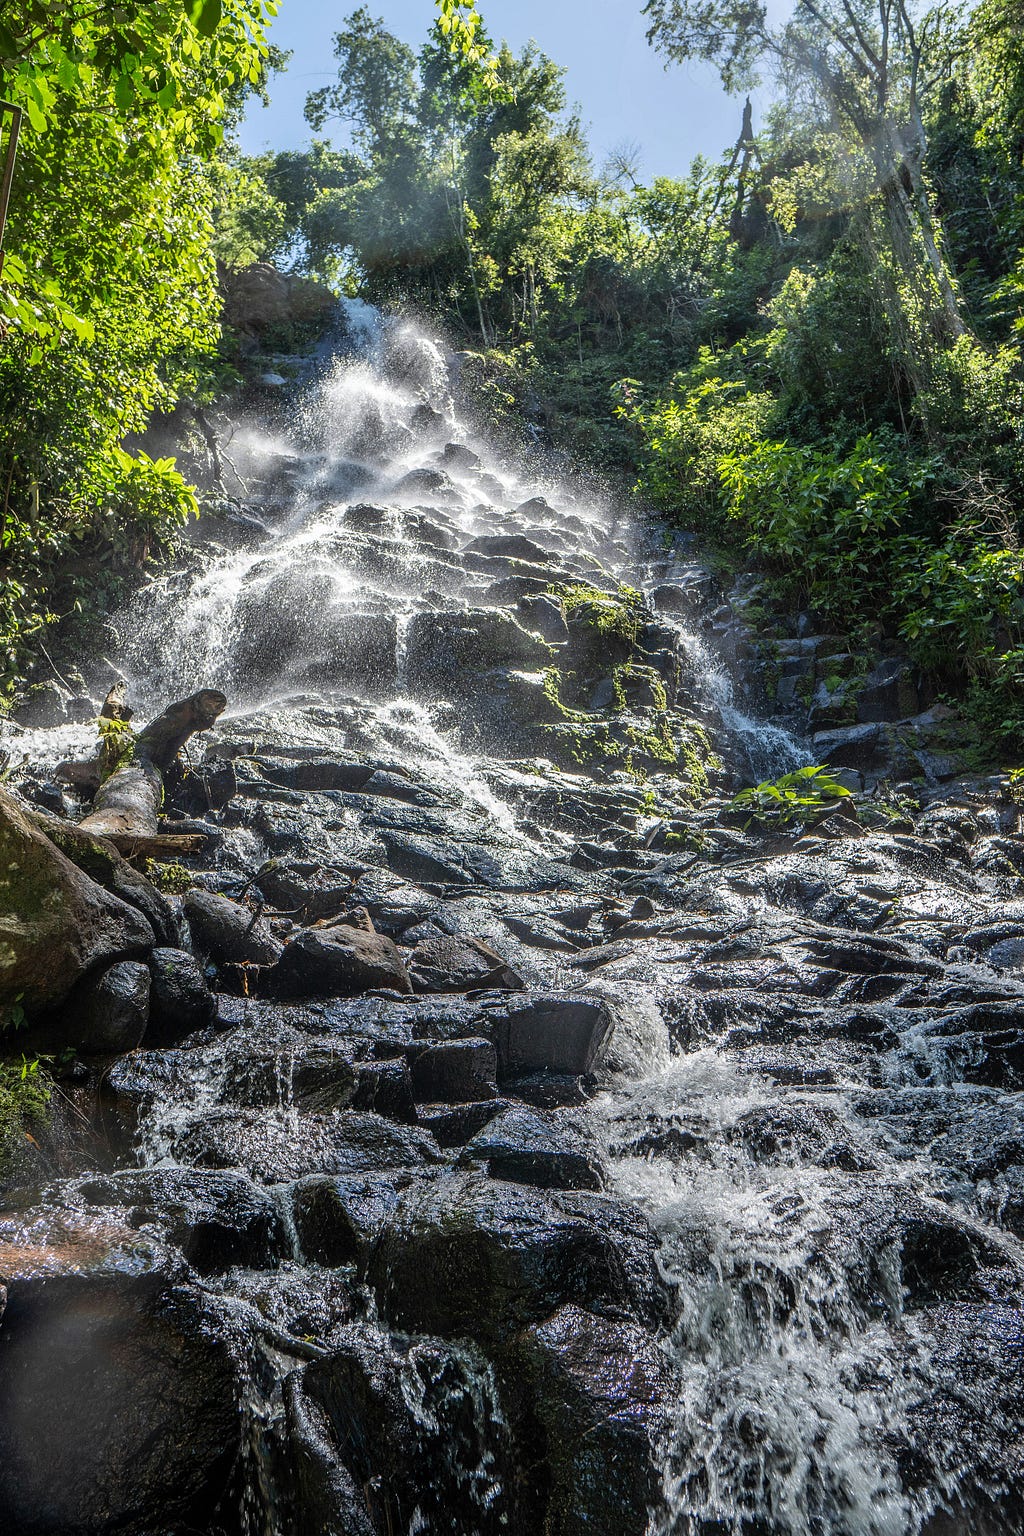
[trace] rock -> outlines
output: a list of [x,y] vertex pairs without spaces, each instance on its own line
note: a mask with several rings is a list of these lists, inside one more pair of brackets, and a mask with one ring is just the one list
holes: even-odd
[[85,975],[121,959],[144,955],[154,944],[153,928],[139,912],[89,879],[32,824],[15,801],[0,788],[0,1006],[17,1004],[31,1014],[62,1002]]
[[151,1045],[173,1044],[184,1037],[209,1027],[217,1017],[216,1000],[208,985],[201,965],[190,952],[173,948],[159,947],[153,950],[149,962],[151,981],[149,1039]]
[[551,553],[533,540],[519,534],[513,535],[485,535],[474,538],[465,547],[464,553],[471,553],[503,557],[532,564],[541,565],[552,563]]
[[258,916],[246,907],[225,897],[199,890],[191,890],[184,899],[183,908],[196,946],[218,964],[251,964],[265,966],[273,965],[281,953],[281,946]]
[[55,815],[35,815],[31,818],[57,848],[91,879],[134,908],[148,921],[159,943],[176,944],[179,940],[178,923],[169,901],[106,840],[92,835],[73,823],[58,819]]
[[682,1390],[664,1355],[650,1335],[634,1325],[597,1316],[571,1304],[515,1339],[511,1352],[525,1394],[546,1440],[544,1460],[553,1478],[544,1529],[560,1536],[586,1536],[614,1532],[616,1536],[646,1536],[652,1512],[663,1502],[662,1482],[671,1412]]
[[394,1184],[380,1179],[332,1178],[316,1175],[297,1182],[292,1191],[292,1212],[302,1253],[311,1261],[330,1267],[364,1264],[371,1247],[399,1205],[400,1197]]
[[450,1535],[502,1536],[509,1530],[540,1530],[539,1525],[512,1515],[519,1493],[509,1439],[493,1382],[475,1359],[436,1340],[393,1341],[380,1330],[350,1328],[334,1334],[330,1358],[313,1362],[290,1379],[286,1399],[288,1428],[298,1467],[304,1528],[328,1536],[382,1536],[389,1532],[427,1531]]
[[368,1280],[376,1292],[382,1316],[399,1329],[448,1336],[504,1340],[568,1302],[596,1311],[626,1307],[649,1319],[657,1314],[660,1303],[654,1263],[654,1239],[640,1214],[593,1194],[550,1195],[470,1174],[448,1177],[408,1193],[378,1240],[369,1259]]
[[488,1040],[470,1037],[415,1048],[410,1052],[412,1088],[416,1101],[420,1103],[476,1103],[497,1097],[496,1079],[497,1058],[494,1046]]
[[374,989],[388,989],[411,995],[413,985],[400,953],[392,940],[375,933],[368,933],[345,924],[335,924],[329,927],[305,929],[290,940],[269,977],[269,984],[277,996],[289,997],[355,996]]
[[411,1172],[429,1171],[445,1161],[431,1136],[413,1127],[395,1125],[372,1113],[344,1110],[325,1116],[294,1116],[287,1125],[268,1117],[265,1111],[224,1109],[210,1113],[176,1140],[173,1151],[177,1159],[200,1167],[244,1170],[251,1178],[270,1184],[292,1181],[316,1172],[349,1175],[400,1171]]
[[594,1150],[583,1138],[564,1129],[553,1116],[538,1110],[517,1106],[502,1112],[466,1144],[459,1162],[483,1164],[490,1177],[541,1188],[599,1190],[604,1186],[603,1175]]
[[128,1225],[133,1228],[157,1227],[163,1240],[179,1248],[190,1265],[203,1274],[221,1273],[234,1265],[273,1267],[289,1250],[279,1208],[267,1194],[238,1173],[200,1169],[130,1169],[79,1183],[76,1194],[89,1205],[124,1208]]
[[408,498],[425,497],[430,498],[439,497],[444,500],[460,500],[458,490],[448,474],[437,468],[422,467],[411,470],[397,482],[393,489],[396,495]]
[[480,455],[465,445],[450,442],[445,445],[441,457],[446,468],[459,472],[471,470],[479,467],[481,463]]
[[463,1146],[500,1112],[509,1106],[509,1099],[487,1098],[477,1102],[459,1103],[430,1103],[417,1105],[417,1123],[432,1134],[440,1147],[451,1148]]
[[537,595],[524,595],[519,597],[518,604],[524,626],[532,632],[539,634],[550,643],[558,644],[568,641],[569,633],[560,601],[544,592]]
[[863,680],[857,693],[857,719],[861,722],[896,722],[917,714],[921,701],[909,664],[898,657],[883,658]]
[[0,1293],[6,1288],[6,1307],[0,1320],[0,1528],[25,1533],[166,1532],[215,1524],[240,1447],[238,1329],[229,1311],[203,1292],[188,1288],[151,1241],[104,1219],[42,1211],[0,1223]]
[[813,736],[814,760],[834,766],[864,771],[876,769],[884,763],[886,746],[881,727],[875,723],[865,723],[838,729],[818,732]]
[[497,1049],[500,1078],[508,1078],[544,1072],[560,1076],[576,1077],[590,1072],[610,1040],[615,1024],[614,1012],[604,999],[570,994],[531,994],[527,1000],[490,1013],[488,1031]]
[[482,940],[439,933],[436,937],[422,939],[415,946],[408,960],[408,969],[416,992],[442,993],[449,992],[458,993],[484,989],[521,990],[524,984],[522,979],[503,958]]
[[467,612],[422,613],[414,615],[409,627],[406,669],[410,688],[415,692],[434,698],[448,690],[473,689],[477,673],[499,666],[543,668],[550,663],[551,649],[545,642],[517,624],[510,615],[499,609],[472,609]]
[[31,729],[51,729],[63,724],[68,718],[67,700],[69,695],[57,682],[49,681],[36,684],[31,688],[23,702],[19,703],[13,712],[13,718],[18,724]]
[[60,1032],[60,1044],[73,1043],[85,1055],[115,1055],[138,1048],[145,1036],[149,1017],[151,985],[149,967],[141,962],[125,961],[112,966],[96,978],[87,978],[78,986],[62,1011],[64,1020]]

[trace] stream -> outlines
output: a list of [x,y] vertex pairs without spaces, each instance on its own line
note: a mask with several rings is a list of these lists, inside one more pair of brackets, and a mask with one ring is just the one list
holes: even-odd
[[[222,688],[231,702],[216,731],[194,742],[167,814],[211,833],[189,892],[165,898],[138,1038],[81,1058],[64,1096],[89,1129],[0,1201],[0,1242],[19,1254],[0,1328],[0,1524],[6,1536],[208,1532],[244,1536],[1002,1536],[1024,1530],[1024,853],[1020,810],[1001,779],[961,778],[810,827],[762,830],[727,811],[734,789],[813,761],[813,748],[757,712],[752,678],[724,660],[732,616],[692,543],[553,473],[540,453],[513,463],[452,404],[459,367],[423,332],[354,305],[338,352],[323,355],[278,431],[251,421],[232,441],[240,504],[199,521],[181,561],[114,619],[116,664],[146,717],[197,686]],[[28,803],[79,814],[51,777],[59,760],[89,752],[92,726],[12,731],[13,783]]]

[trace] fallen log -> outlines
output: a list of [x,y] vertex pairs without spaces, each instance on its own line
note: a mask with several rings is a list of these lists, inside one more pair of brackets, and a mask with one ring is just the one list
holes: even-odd
[[[157,828],[164,797],[164,775],[193,734],[212,728],[226,706],[226,696],[214,690],[203,690],[170,706],[131,742],[125,741],[124,761],[99,783],[92,812],[81,821],[82,830],[109,839],[124,856],[168,857],[194,851],[204,843],[201,835],[160,835]],[[123,693],[118,703],[124,709]],[[107,718],[125,719],[123,714]]]

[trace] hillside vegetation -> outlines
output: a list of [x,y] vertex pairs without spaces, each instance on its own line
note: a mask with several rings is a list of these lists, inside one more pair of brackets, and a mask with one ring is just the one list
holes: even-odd
[[[418,53],[362,7],[336,33],[337,81],[308,96],[309,147],[246,158],[229,132],[249,90],[263,88],[272,0],[196,0],[189,6],[16,3],[0,26],[0,93],[27,110],[0,297],[1,686],[11,689],[45,624],[84,605],[99,612],[121,575],[150,559],[195,503],[172,463],[124,453],[125,438],[181,398],[209,398],[223,382],[215,271],[269,260],[379,302],[424,313],[475,359],[471,371],[497,424],[532,423],[583,462],[628,476],[645,502],[761,574],[766,624],[784,634],[802,611],[863,649],[900,645],[931,682],[966,704],[993,755],[1013,758],[1024,726],[1024,616],[1019,528],[1024,491],[1024,6],[1017,0],[927,10],[906,0],[799,0],[786,23],[771,27],[760,6],[648,0],[649,37],[670,68],[695,57],[713,62],[736,95],[736,148],[645,186],[629,149],[595,167],[558,66],[534,45],[518,55],[492,39],[474,7],[444,0]],[[742,93],[759,76],[773,81],[777,106],[755,125]]]

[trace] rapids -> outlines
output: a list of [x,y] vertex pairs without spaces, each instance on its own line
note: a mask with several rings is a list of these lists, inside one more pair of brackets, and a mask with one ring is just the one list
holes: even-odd
[[[745,705],[747,678],[723,661],[716,604],[691,546],[555,474],[539,454],[513,464],[456,413],[450,359],[418,330],[350,304],[347,341],[303,390],[286,431],[240,434],[233,448],[247,503],[201,521],[185,559],[115,618],[117,664],[148,711],[200,685],[224,688],[232,703],[196,772],[232,764],[235,795],[205,813],[219,841],[196,875],[203,890],[244,899],[255,886],[269,944],[357,902],[401,948],[471,936],[498,951],[526,990],[272,1000],[201,937],[202,904],[184,910],[219,994],[215,1026],[145,1041],[107,1070],[107,1152],[7,1204],[0,1226],[109,1214],[189,1259],[191,1285],[231,1349],[234,1408],[210,1433],[245,1432],[224,1464],[195,1453],[170,1496],[117,1515],[38,1492],[31,1466],[0,1492],[11,1530],[224,1530],[238,1536],[291,1532],[659,1536],[989,1536],[1024,1529],[1024,1316],[1019,1307],[1024,1265],[1024,906],[1019,811],[997,783],[955,781],[922,808],[770,835],[720,815],[732,786],[807,763],[812,749]],[[640,590],[646,605],[615,668],[549,591]],[[610,1030],[594,1054],[516,1058],[511,1041],[530,1007],[561,1027],[586,1008]],[[89,731],[67,728],[14,735],[28,798]],[[709,782],[700,805],[691,750],[704,742]],[[654,589],[684,593],[676,611],[655,610]],[[221,1235],[198,1257],[196,1222]]]

